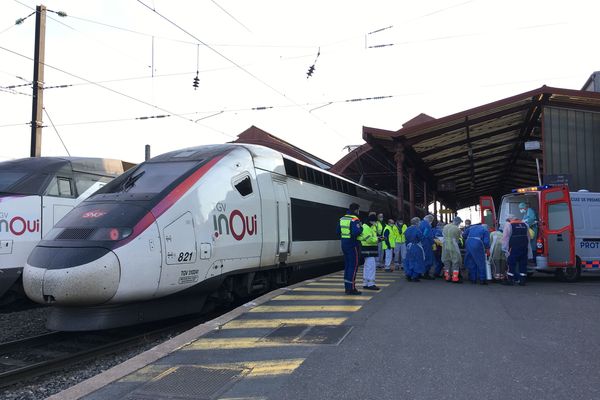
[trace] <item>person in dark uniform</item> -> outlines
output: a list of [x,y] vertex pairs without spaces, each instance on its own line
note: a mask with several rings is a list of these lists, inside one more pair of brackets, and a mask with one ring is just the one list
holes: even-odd
[[345,293],[349,295],[359,295],[362,293],[355,288],[355,280],[359,262],[359,248],[360,242],[358,239],[362,232],[362,228],[360,220],[358,216],[359,210],[359,205],[355,203],[351,203],[347,212],[339,221],[338,231],[341,241],[341,246],[344,256],[344,279]]
[[524,287],[527,276],[527,267],[529,244],[530,239],[528,229],[528,225],[520,219],[515,218],[513,215],[509,215],[506,223],[503,228],[502,249],[507,257],[508,270],[507,275],[507,280],[503,283],[507,285],[513,285],[516,283]]

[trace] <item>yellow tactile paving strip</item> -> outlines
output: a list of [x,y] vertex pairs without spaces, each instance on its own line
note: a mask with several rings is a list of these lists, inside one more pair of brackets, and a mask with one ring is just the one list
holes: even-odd
[[[292,338],[285,340],[270,340],[264,336],[280,327],[331,327],[343,325],[353,312],[360,310],[366,302],[372,299],[379,292],[369,291],[357,296],[344,295],[343,278],[341,272],[318,279],[307,281],[305,285],[294,288],[272,298],[266,303],[247,310],[246,313],[222,325],[208,337],[201,337],[180,348],[182,352],[198,352],[198,360],[206,358],[206,362],[201,362],[192,366],[205,368],[245,370],[242,374],[243,379],[281,376],[291,374],[304,362],[305,358],[299,357],[289,357],[292,353],[281,352],[282,359],[254,360],[246,361],[234,359],[247,357],[248,351],[262,351],[266,351],[267,359],[281,351],[268,348],[301,349],[299,355],[305,354],[302,346],[320,346],[321,342],[314,342]],[[156,382],[189,364],[179,361],[176,366],[171,363],[161,365],[151,364],[121,379],[120,382]],[[402,277],[398,276],[385,276],[375,282],[384,290]],[[221,400],[265,400],[258,392],[255,397],[221,397]],[[232,356],[235,362],[222,362],[229,361]],[[219,354],[229,354],[225,358]]]
[[310,301],[313,300],[321,301],[332,300],[358,301],[368,301],[373,297],[371,296],[362,295],[358,296],[350,296],[343,294],[345,295],[281,295],[276,297],[271,300],[274,301],[300,300]]
[[248,311],[251,313],[276,312],[317,312],[321,311],[326,312],[351,312],[358,311],[363,305],[321,305],[307,306],[301,305],[279,306],[268,306],[259,306]]
[[258,319],[254,320],[248,319],[237,319],[227,323],[220,328],[223,329],[235,329],[258,328],[277,328],[283,325],[308,325],[312,326],[333,325],[340,325],[348,318],[275,318],[273,319]]

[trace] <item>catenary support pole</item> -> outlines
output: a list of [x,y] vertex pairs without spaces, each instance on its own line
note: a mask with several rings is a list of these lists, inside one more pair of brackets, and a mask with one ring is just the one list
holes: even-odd
[[32,111],[31,130],[31,140],[30,157],[41,157],[41,152],[43,99],[44,72],[45,48],[46,7],[40,4],[36,9],[35,39],[34,58],[33,83]]

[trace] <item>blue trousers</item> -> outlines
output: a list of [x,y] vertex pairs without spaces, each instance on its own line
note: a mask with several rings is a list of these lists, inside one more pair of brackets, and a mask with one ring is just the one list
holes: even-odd
[[355,282],[359,261],[359,248],[355,246],[353,247],[341,247],[344,255],[344,282],[345,290],[348,291],[355,290]]
[[507,259],[508,269],[508,279],[517,282],[525,282],[527,277],[528,247],[523,247],[521,248],[511,248],[510,253]]

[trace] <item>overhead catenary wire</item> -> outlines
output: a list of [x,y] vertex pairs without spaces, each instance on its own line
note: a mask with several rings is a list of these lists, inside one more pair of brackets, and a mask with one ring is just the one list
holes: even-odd
[[52,126],[58,137],[64,148],[67,153],[68,156],[71,156],[69,151],[64,142],[61,136],[47,111],[46,107],[43,107],[43,110],[48,118]]
[[[194,120],[187,118],[180,114],[172,112],[162,107],[150,103],[146,101],[116,90],[108,87],[101,84],[95,83],[90,80],[46,63],[43,63],[44,66],[75,78],[89,83],[108,91],[131,100],[167,113],[192,123],[196,123]],[[23,58],[33,61],[31,57],[22,54],[2,46],[0,46],[0,49]],[[198,124],[200,125],[228,137],[232,137],[232,136],[224,132],[209,126],[202,124]]]
[[[72,15],[69,15],[69,18],[76,19],[85,22],[133,34],[142,36],[153,37],[157,39],[185,44],[194,45],[194,46],[198,44],[198,42],[186,40],[177,39],[165,36],[157,35],[152,33],[135,30],[99,21]],[[283,44],[283,45],[263,43],[264,44],[248,44],[226,43],[212,43],[211,45],[215,47],[231,47],[254,48],[312,48],[315,46],[310,44],[302,45],[291,45]]]
[[325,121],[314,114],[310,113],[309,110],[303,108],[300,104],[290,97],[254,74],[235,61],[225,55],[199,38],[164,15],[160,13],[140,0],[136,1],[153,12],[180,30],[200,43],[205,45],[208,49],[235,66],[242,71],[263,85],[267,87],[288,101],[294,104],[299,108],[305,111],[309,115],[320,122],[330,130],[343,139],[346,139],[346,137],[333,128]]
[[244,24],[238,19],[229,12],[214,0],[212,0],[210,1],[214,4],[231,18],[241,26],[249,32],[251,33],[251,30]]
[[[211,114],[194,120],[195,122],[213,117],[225,113],[234,113],[248,111],[263,111],[275,109],[288,108],[297,107],[294,105],[287,104],[283,105],[261,106],[237,108],[218,110],[211,110],[197,111],[185,113],[180,113],[178,114],[184,116],[188,115]],[[141,120],[158,119],[171,117],[174,115],[166,114],[161,114],[157,115],[141,116],[114,119],[99,120],[87,121],[82,121],[67,123],[57,124],[57,126],[67,126],[95,124],[121,122],[130,121]],[[391,98],[400,96],[376,96],[372,97],[347,99],[343,100],[330,101],[325,104],[321,102],[315,103],[307,103],[303,106],[311,106],[316,105],[320,106],[310,110],[312,111],[336,103],[354,103],[360,101],[367,101]],[[22,125],[20,124],[12,124],[9,126]]]
[[26,93],[10,88],[4,88],[0,87],[0,92],[13,94],[14,95],[22,95],[31,97],[33,95]]

